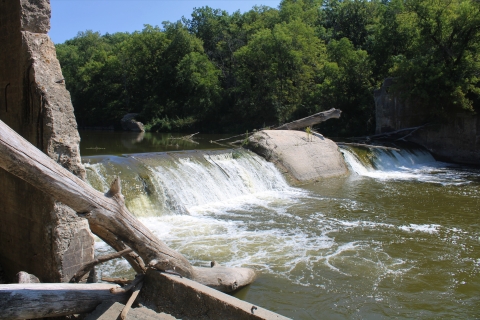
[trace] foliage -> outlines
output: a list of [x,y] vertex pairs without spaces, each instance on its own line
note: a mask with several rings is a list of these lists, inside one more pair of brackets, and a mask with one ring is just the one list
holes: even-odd
[[480,2],[471,0],[283,0],[277,9],[258,5],[244,13],[232,13],[208,7],[196,8],[190,17],[176,22],[164,22],[162,27],[146,25],[143,30],[132,33],[101,34],[91,31],[81,32],[74,38],[56,46],[80,126],[103,126],[116,125],[125,113],[136,112],[149,131],[162,131],[243,132],[265,126],[273,126],[334,107],[343,110],[341,119],[324,122],[320,129],[325,134],[342,136],[367,134],[375,130],[373,90],[387,77],[395,77],[395,90],[429,112],[432,116],[445,115],[458,110],[475,110],[479,102],[479,89]]
[[480,91],[479,85],[480,13],[480,5],[479,1],[455,0],[447,1],[433,0],[408,0],[405,12],[397,17],[400,27],[408,31],[412,38],[411,45],[402,53],[395,57],[391,73],[398,78],[398,86],[411,97],[428,108],[433,115],[446,115],[449,111],[462,109],[473,110],[474,104],[478,102]]
[[237,104],[243,111],[243,116],[259,126],[263,123],[281,123],[291,119],[292,113],[302,106],[303,101],[315,87],[315,77],[321,69],[326,50],[324,44],[314,35],[314,30],[296,19],[294,22],[277,24],[273,29],[262,29],[254,35],[247,45],[238,50],[235,54],[238,65],[236,74],[238,83],[237,90]]

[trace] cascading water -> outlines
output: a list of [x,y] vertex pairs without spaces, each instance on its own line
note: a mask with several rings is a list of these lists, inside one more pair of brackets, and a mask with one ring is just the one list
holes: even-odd
[[[400,151],[349,147],[341,150],[353,173],[347,178],[330,179],[298,188],[291,188],[272,164],[245,150],[234,150],[137,154],[125,156],[85,157],[88,181],[99,190],[106,191],[114,175],[121,175],[123,192],[129,209],[163,241],[186,256],[193,264],[207,266],[213,259],[226,266],[252,267],[261,273],[257,281],[235,295],[295,319],[318,319],[320,314],[328,318],[348,319],[355,318],[474,318],[479,314],[478,291],[480,284],[480,233],[478,227],[478,208],[480,201],[480,170],[449,166],[433,159],[429,153],[418,149],[409,149]],[[119,260],[104,264],[99,271],[114,276],[123,276],[130,272],[127,264]],[[107,250],[106,246],[99,243],[98,252]]]
[[346,162],[351,172],[357,175],[369,177],[377,179],[388,180],[394,179],[399,180],[412,180],[428,182],[433,182],[445,184],[460,184],[466,182],[457,174],[452,174],[452,170],[448,170],[448,164],[436,161],[428,151],[418,148],[390,149],[342,146],[341,150],[344,156]]
[[277,192],[290,189],[282,176],[274,166],[251,152],[242,149],[202,152],[184,152],[137,154],[121,157],[114,156],[100,157],[86,157],[87,180],[96,188],[103,191],[108,190],[108,182],[113,180],[113,176],[118,175],[122,177],[123,182],[122,187],[126,200],[127,207],[137,216],[155,216],[167,214],[187,214],[192,207],[228,201],[236,198],[271,192]]

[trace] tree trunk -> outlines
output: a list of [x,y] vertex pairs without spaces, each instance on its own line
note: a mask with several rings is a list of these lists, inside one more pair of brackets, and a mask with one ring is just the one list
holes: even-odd
[[252,269],[244,268],[229,268],[221,267],[209,268],[193,267],[184,256],[171,249],[163,243],[147,228],[134,217],[125,206],[119,178],[115,179],[109,192],[103,194],[72,174],[21,137],[4,123],[0,120],[0,167],[29,183],[75,210],[79,215],[88,219],[92,231],[114,248],[119,248],[119,242],[123,243],[139,255],[147,265],[163,271],[172,270],[186,277],[225,292],[229,292],[253,282],[256,274]]
[[109,290],[118,286],[116,285],[99,283],[93,284],[81,284],[51,283],[47,284],[35,283],[33,284],[14,284],[0,285],[0,319],[31,319],[47,317],[64,316],[91,312],[101,303],[106,301],[126,303],[131,293],[112,294]]
[[333,108],[332,109],[322,112],[317,113],[308,117],[297,120],[283,125],[274,129],[277,130],[291,130],[300,129],[313,126],[319,123],[327,120],[331,118],[340,118],[341,114],[341,110]]

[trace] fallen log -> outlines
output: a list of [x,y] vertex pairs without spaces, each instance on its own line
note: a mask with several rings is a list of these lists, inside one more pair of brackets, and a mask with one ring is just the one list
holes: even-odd
[[145,274],[137,274],[131,283],[130,283],[123,287],[122,287],[113,288],[109,291],[114,294],[125,293],[129,291],[143,281]]
[[95,260],[82,266],[75,274],[71,279],[70,282],[73,283],[77,283],[88,273],[97,265],[108,261],[122,257],[132,252],[132,249],[128,248],[127,249],[117,252],[96,258]]
[[33,283],[29,284],[12,284],[0,285],[0,319],[31,319],[47,317],[65,316],[75,314],[79,314],[92,312],[102,301],[125,303],[129,297],[130,293],[113,294],[109,291],[117,286],[116,285],[100,283],[90,284],[56,283],[40,284],[42,283]]
[[141,282],[137,284],[131,296],[125,305],[120,315],[120,317],[122,320],[126,320],[127,319],[127,315],[133,304],[137,298],[140,292],[143,285],[143,282]]
[[414,127],[404,128],[394,131],[386,132],[378,134],[368,136],[358,137],[352,137],[347,139],[356,141],[363,140],[368,140],[366,141],[373,140],[379,140],[384,138],[387,139],[391,139],[392,137],[401,133],[409,132],[408,134],[402,137],[394,139],[395,140],[402,140],[406,138],[406,137],[423,128],[432,125],[431,123],[427,123],[425,124],[420,126]]
[[343,146],[347,145],[348,146],[365,147],[375,149],[379,149],[397,151],[401,151],[400,149],[392,147],[380,146],[367,144],[359,143],[351,143],[337,142],[338,147],[339,146]]
[[[117,250],[128,247],[138,254],[146,265],[164,271],[172,270],[185,277],[225,292],[229,292],[253,282],[255,278],[255,273],[252,269],[244,268],[228,268],[224,267],[206,268],[192,266],[185,257],[167,246],[129,212],[125,205],[119,177],[113,181],[110,190],[104,195],[62,167],[7,126],[4,122],[0,121],[0,167],[46,193],[75,210],[78,215],[87,219],[93,232]],[[137,268],[141,269],[139,264]]]
[[126,285],[132,283],[132,281],[131,279],[123,278],[115,278],[107,277],[103,277],[102,276],[101,281],[106,282],[122,285]]
[[274,129],[276,130],[291,130],[300,129],[313,126],[319,123],[327,120],[333,118],[340,118],[341,114],[341,110],[333,108],[332,109],[325,111],[317,113],[308,117],[303,118],[289,123],[284,124]]

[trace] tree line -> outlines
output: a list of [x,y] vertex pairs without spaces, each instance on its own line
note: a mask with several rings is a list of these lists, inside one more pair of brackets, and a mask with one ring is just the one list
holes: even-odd
[[276,125],[331,108],[343,110],[341,119],[322,124],[321,131],[333,136],[361,135],[375,131],[374,88],[378,88],[385,77],[395,77],[392,89],[406,99],[415,99],[417,107],[426,108],[432,116],[441,119],[458,110],[475,111],[479,104],[480,50],[480,1],[473,0],[283,0],[278,8],[256,6],[246,13],[235,12],[230,14],[225,11],[208,7],[196,8],[191,15],[176,22],[163,22],[162,27],[146,25],[142,31],[101,35],[91,31],[79,32],[76,37],[56,46],[68,89],[71,93],[77,119],[80,126],[108,126],[117,124],[125,113],[135,112],[150,131],[238,132]]

